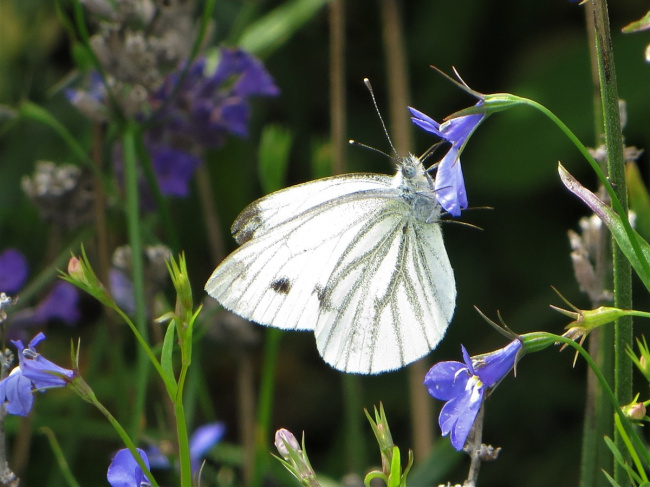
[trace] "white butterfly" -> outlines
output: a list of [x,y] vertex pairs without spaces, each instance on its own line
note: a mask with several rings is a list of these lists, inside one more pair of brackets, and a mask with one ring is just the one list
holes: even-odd
[[246,207],[233,223],[231,230],[240,247],[227,257],[215,270],[205,286],[206,291],[226,308],[247,319],[281,329],[314,330],[318,349],[324,360],[337,369],[352,373],[374,374],[399,368],[423,356],[436,347],[443,336],[454,312],[456,291],[453,273],[443,242],[439,219],[442,210],[435,197],[433,182],[419,158],[410,155],[397,161],[397,174],[392,177],[376,174],[345,174],[296,185],[261,198]]

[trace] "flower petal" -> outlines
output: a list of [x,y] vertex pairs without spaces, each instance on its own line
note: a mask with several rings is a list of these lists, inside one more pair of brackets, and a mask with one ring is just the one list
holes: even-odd
[[449,361],[435,364],[428,372],[425,377],[424,383],[427,387],[430,394],[437,399],[447,401],[462,394],[465,389],[469,376],[466,365],[459,362]]
[[486,387],[491,387],[502,379],[514,367],[518,354],[522,347],[522,343],[519,339],[515,339],[505,347],[496,351],[482,355],[473,357],[474,366],[476,373]]
[[32,385],[31,381],[23,376],[18,366],[12,370],[9,376],[0,382],[0,398],[2,401],[7,400],[5,407],[7,413],[14,415],[27,416],[33,407],[34,398],[32,390]]
[[[116,453],[108,469],[107,478],[112,487],[140,487],[145,477],[143,472],[136,462],[131,452],[127,449],[122,449]],[[146,465],[149,469],[149,462],[146,453],[140,449],[136,449]]]
[[443,134],[440,130],[440,125],[434,120],[425,114],[411,107],[408,107],[412,115],[411,120],[415,124],[426,131],[434,134],[439,137],[443,138]]
[[221,422],[216,422],[201,426],[195,430],[190,439],[189,445],[191,461],[192,461],[192,471],[196,471],[200,465],[200,462],[208,451],[221,440],[225,432],[225,425]]
[[450,438],[452,446],[458,451],[462,450],[473,425],[482,402],[484,388],[482,387],[477,391],[469,396],[470,398],[461,414],[459,414],[456,423],[452,429]]
[[437,171],[434,183],[434,190],[438,201],[443,208],[450,214],[455,217],[460,216],[462,210],[467,208],[468,203],[465,186],[459,155],[458,148],[453,146],[440,162]]

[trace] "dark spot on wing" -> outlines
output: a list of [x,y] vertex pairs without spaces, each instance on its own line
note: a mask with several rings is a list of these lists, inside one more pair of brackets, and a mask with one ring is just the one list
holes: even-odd
[[261,210],[257,204],[257,202],[253,202],[241,212],[231,227],[231,233],[235,239],[240,245],[252,239],[257,229],[262,225],[262,221],[260,217]]
[[403,227],[402,229],[403,233],[403,234],[407,234],[409,225],[407,222]]
[[332,310],[329,293],[326,287],[315,286],[314,291],[319,302],[319,308],[322,310]]
[[283,294],[287,295],[291,289],[291,282],[285,277],[276,280],[271,283],[270,288],[279,294]]

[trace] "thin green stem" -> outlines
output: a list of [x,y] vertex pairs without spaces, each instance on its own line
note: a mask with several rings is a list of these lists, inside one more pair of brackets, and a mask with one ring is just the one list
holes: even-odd
[[174,255],[180,251],[180,246],[177,232],[172,220],[167,201],[164,197],[160,188],[153,166],[152,161],[144,141],[141,130],[139,131],[137,139],[137,154],[147,182],[152,192],[155,202],[158,214],[166,236],[168,244]]
[[[593,8],[596,48],[601,99],[603,113],[605,144],[607,156],[607,167],[610,180],[621,206],[617,211],[626,225],[626,232],[629,225],[627,217],[627,193],[625,175],[624,145],[622,135],[616,74],[609,24],[607,5],[606,0],[594,0]],[[632,395],[632,362],[626,351],[633,345],[633,325],[631,317],[619,318],[615,325],[614,356],[615,392],[620,405],[630,401]],[[625,309],[632,308],[631,264],[617,245],[613,245],[614,306]],[[625,468],[617,462],[614,466],[614,479],[622,485],[627,479]],[[622,437],[616,429],[614,435],[614,445],[623,452],[624,442]],[[647,272],[648,262],[639,257],[637,252],[637,256]],[[638,244],[635,238],[630,235],[631,244]]]
[[636,468],[638,473],[644,482],[648,482],[648,478],[646,474],[640,459],[634,447],[633,446],[629,437],[625,431],[619,417],[615,416],[615,422],[616,430],[621,437],[622,440],[626,447],[626,449],[629,453]]
[[280,342],[282,335],[282,331],[270,328],[266,332],[266,336],[264,358],[264,363],[262,369],[261,388],[259,397],[257,425],[255,433],[255,459],[254,463],[251,486],[258,487],[262,485],[262,480],[269,463],[268,447],[270,434],[270,424],[275,385],[275,373]]
[[179,456],[181,476],[181,487],[191,487],[192,483],[192,477],[191,462],[189,446],[189,439],[185,415],[183,403],[183,397],[181,388],[179,386],[177,398],[174,402],[174,408],[176,419],[176,423],[178,442]]
[[548,339],[565,344],[575,349],[585,360],[596,376],[604,392],[609,399],[625,431],[631,440],[633,447],[643,460],[646,466],[650,467],[650,453],[646,448],[635,430],[621,409],[617,398],[608,383],[603,373],[585,349],[577,343],[569,338],[545,332],[527,334],[526,336],[532,338],[536,337]]
[[[142,241],[140,232],[138,178],[136,149],[137,127],[135,122],[130,121],[125,125],[122,138],[125,173],[126,207],[127,226],[131,251],[132,277],[135,305],[135,322],[136,328],[143,342],[147,342],[148,334],[146,316],[146,310],[144,286],[144,267],[142,249]],[[147,379],[148,375],[147,350],[142,347],[138,347],[137,352],[135,399],[131,430],[134,437],[139,429],[145,401]]]
[[126,431],[121,425],[103,405],[97,399],[93,394],[91,398],[89,398],[91,403],[107,418],[131,453],[135,461],[151,482],[152,487],[160,487],[137,451],[137,448]]

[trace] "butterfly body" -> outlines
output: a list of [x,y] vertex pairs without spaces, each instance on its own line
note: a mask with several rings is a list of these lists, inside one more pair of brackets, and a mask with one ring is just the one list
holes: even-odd
[[252,203],[236,218],[231,230],[240,246],[217,267],[206,285],[206,290],[226,308],[247,319],[277,328],[314,331],[318,348],[325,361],[340,370],[355,373],[378,373],[398,368],[427,354],[440,341],[453,314],[456,294],[453,272],[445,250],[439,223],[441,208],[436,200],[432,180],[417,157],[410,156],[399,161],[397,175],[349,174],[308,182],[273,193]]

